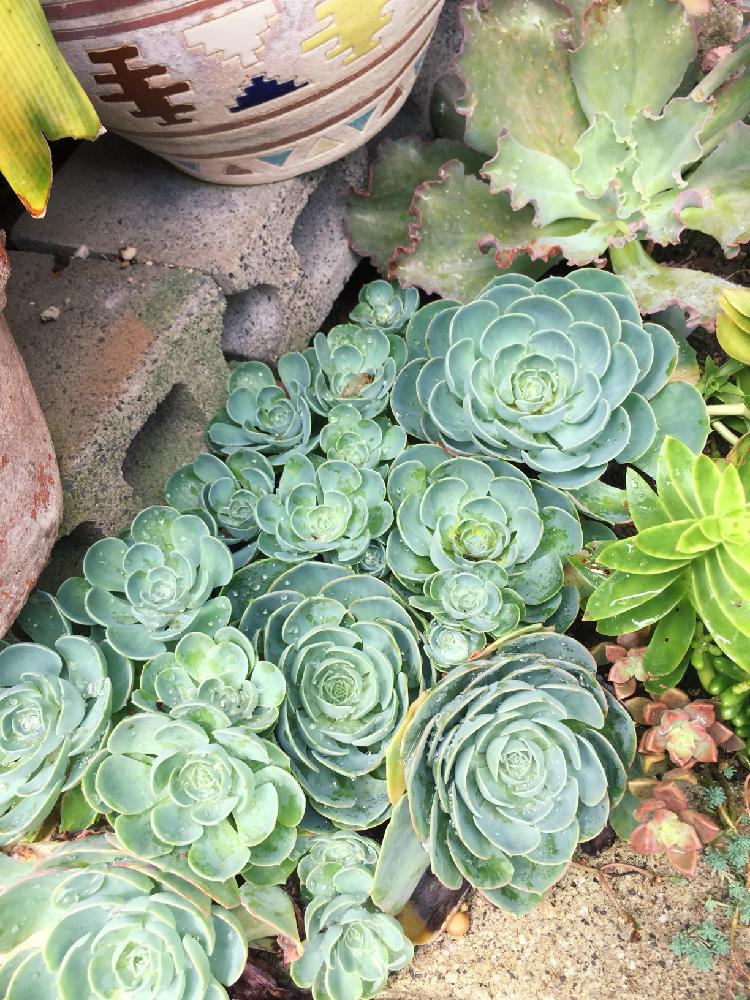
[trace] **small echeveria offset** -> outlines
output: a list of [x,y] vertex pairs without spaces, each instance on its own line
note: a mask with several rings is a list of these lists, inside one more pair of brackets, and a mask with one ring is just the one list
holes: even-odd
[[312,434],[312,419],[302,386],[295,379],[291,370],[287,379],[280,363],[278,381],[269,367],[262,362],[252,361],[239,365],[230,375],[228,385],[228,397],[225,409],[212,420],[207,429],[207,437],[212,450],[229,455],[238,449],[249,448],[266,456],[273,465],[283,464],[290,451],[306,452],[315,446],[316,439]]
[[358,562],[364,555],[372,539],[384,535],[392,525],[393,513],[391,506],[385,499],[385,484],[381,475],[373,469],[357,467],[349,462],[338,460],[324,462],[317,467],[306,455],[292,455],[287,459],[276,493],[260,498],[256,510],[256,518],[261,531],[258,542],[258,549],[266,555],[290,563],[326,556],[333,561],[348,564]]
[[557,489],[528,479],[517,467],[497,459],[451,458],[437,445],[418,445],[407,448],[391,466],[387,493],[396,512],[396,526],[388,537],[386,556],[391,573],[414,594],[409,603],[432,618],[428,638],[431,656],[442,669],[456,665],[484,645],[483,634],[502,635],[524,624],[548,621],[563,632],[575,617],[578,607],[578,591],[564,584],[564,560],[583,549],[583,535],[573,502]]
[[227,1000],[226,988],[239,979],[247,961],[248,938],[237,905],[230,909],[214,902],[212,888],[192,875],[187,879],[130,856],[119,847],[98,836],[60,846],[36,865],[18,865],[15,877],[4,881],[0,896],[0,950],[4,954],[0,974],[0,994],[7,1000],[77,1000],[84,997],[136,997],[147,1000]]
[[377,280],[363,286],[359,293],[358,302],[350,314],[350,319],[359,325],[374,327],[386,332],[398,333],[405,327],[412,315],[419,306],[420,299],[418,289],[411,287],[402,289],[396,281]]
[[339,895],[330,899],[324,896],[313,899],[306,908],[304,954],[290,966],[290,974],[297,985],[312,990],[313,1000],[371,1000],[385,987],[389,973],[404,968],[413,958],[413,946],[396,919],[377,910],[371,903],[358,901],[357,896]]
[[228,624],[231,607],[226,597],[213,595],[231,580],[235,568],[230,551],[200,516],[181,513],[172,507],[157,506],[146,508],[136,516],[125,538],[107,538],[97,541],[88,549],[83,562],[83,578],[70,578],[59,588],[57,600],[64,614],[73,622],[90,626],[103,625],[107,640],[116,651],[135,660],[147,660],[159,654],[189,631],[213,632]]
[[375,868],[379,854],[379,846],[376,842],[353,831],[339,830],[332,833],[323,833],[308,837],[301,837],[300,842],[304,852],[297,867],[297,873],[303,898],[308,901],[314,898],[330,899],[339,895],[357,897],[363,902],[368,898],[372,887]]
[[171,476],[165,487],[165,499],[168,505],[184,513],[208,513],[218,530],[218,535],[232,551],[235,568],[243,566],[253,558],[257,549],[258,526],[255,517],[255,508],[260,497],[273,493],[275,486],[275,472],[265,456],[249,448],[241,448],[229,455],[225,461],[205,452],[191,463],[184,465]]
[[279,376],[283,383],[298,386],[312,411],[324,419],[333,407],[343,404],[349,404],[355,407],[363,417],[374,418],[383,412],[388,405],[390,392],[397,373],[406,361],[406,347],[404,338],[397,334],[384,332],[374,327],[346,324],[333,327],[328,334],[319,333],[314,337],[313,346],[302,352],[293,352],[283,355],[278,364]]
[[174,718],[185,718],[211,729],[225,729],[234,725],[251,732],[264,733],[276,724],[279,707],[285,698],[286,686],[282,672],[272,663],[259,659],[250,641],[237,628],[227,627],[218,631],[213,637],[202,633],[189,633],[178,642],[174,651],[161,654],[145,664],[141,672],[140,686],[133,694],[132,701],[137,707],[149,711],[165,710]]
[[149,860],[170,855],[185,859],[190,870],[206,880],[224,881],[240,873],[249,864],[260,868],[279,866],[293,852],[306,801],[297,780],[290,774],[288,758],[272,743],[240,727],[209,731],[186,719],[172,719],[158,713],[144,713],[124,719],[114,728],[105,746],[89,764],[83,778],[82,789],[91,809],[108,817],[121,844],[135,856]]
[[664,690],[678,684],[689,662],[699,617],[719,647],[750,679],[750,493],[736,467],[726,462],[722,468],[705,455],[696,456],[677,439],[668,438],[659,455],[655,491],[638,475],[629,469],[627,481],[628,503],[638,534],[606,545],[596,552],[597,563],[611,571],[587,601],[586,619],[597,622],[597,630],[606,635],[616,635],[656,623],[643,663],[648,678]]
[[374,420],[362,417],[358,409],[350,404],[341,404],[332,408],[327,417],[327,421],[320,434],[319,449],[330,460],[342,460],[350,462],[358,468],[376,468],[385,472],[388,464],[403,451],[406,445],[406,434],[403,428],[383,416]]
[[33,836],[62,796],[62,818],[65,825],[69,791],[77,789],[88,761],[100,748],[108,736],[113,711],[120,711],[127,700],[132,680],[132,669],[129,663],[109,650],[109,660],[98,644],[84,637],[69,635],[58,638],[54,650],[35,643],[19,643],[0,649],[0,845],[12,844]]
[[[388,745],[404,719],[410,704],[430,681],[424,668],[417,627],[392,589],[373,576],[354,574],[340,566],[310,562],[295,567],[270,580],[265,593],[252,600],[239,625],[244,633],[257,639],[263,655],[280,666],[287,682],[287,696],[281,707],[276,734],[279,744],[289,756],[292,770],[306,793],[310,806],[338,827],[362,830],[380,824],[391,812],[383,766]],[[259,577],[271,577],[274,563],[269,559],[267,567],[258,562]]]
[[599,479],[611,461],[636,464],[652,475],[659,444],[668,430],[699,452],[708,433],[708,416],[700,393],[685,381],[668,382],[677,360],[676,340],[663,326],[642,322],[634,299],[619,277],[591,268],[536,282],[519,274],[497,277],[470,304],[450,306],[434,313],[422,331],[421,357],[414,357],[399,374],[390,400],[394,414],[407,433],[423,441],[439,441],[452,452],[503,459],[530,467],[547,483],[570,490],[585,487]]
[[629,715],[597,681],[594,658],[578,643],[568,636],[540,633],[509,641],[493,658],[450,672],[422,699],[388,754],[388,781],[395,808],[381,851],[372,898],[385,912],[400,912],[427,867],[447,888],[459,889],[465,879],[496,905],[515,913],[525,913],[535,906],[566,870],[578,843],[594,838],[606,825],[610,810],[624,796],[627,770],[636,752],[635,728]]

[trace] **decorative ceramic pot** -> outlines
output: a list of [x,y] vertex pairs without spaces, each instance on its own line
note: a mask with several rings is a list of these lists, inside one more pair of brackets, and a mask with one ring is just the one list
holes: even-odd
[[226,184],[250,184],[285,179],[335,160],[370,139],[397,113],[412,87],[444,0],[41,0],[61,50],[92,99],[106,127],[167,159],[180,169],[201,179]]

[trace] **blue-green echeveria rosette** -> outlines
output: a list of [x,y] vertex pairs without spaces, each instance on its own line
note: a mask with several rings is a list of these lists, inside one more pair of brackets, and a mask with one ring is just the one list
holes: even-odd
[[328,334],[319,333],[314,337],[313,346],[304,351],[285,354],[279,361],[279,376],[285,384],[293,383],[299,386],[312,411],[325,418],[333,407],[342,404],[349,404],[355,407],[363,417],[374,418],[386,409],[397,373],[405,363],[407,351],[404,339],[399,334],[387,333],[374,327],[346,324],[333,327]]
[[154,506],[141,511],[134,519],[129,532],[124,538],[106,538],[96,542],[87,551],[83,563],[83,578],[69,578],[60,588],[56,598],[63,612],[73,623],[104,626],[107,640],[116,651],[135,660],[146,660],[158,655],[188,631],[203,631],[211,633],[228,624],[231,606],[225,597],[214,595],[231,580],[234,569],[231,553],[225,544],[213,534],[205,519],[193,514],[182,514],[172,507]]
[[128,697],[133,676],[130,664],[109,650],[109,661],[97,643],[81,636],[66,635],[58,638],[55,649],[32,643],[19,643],[0,649],[0,845],[16,843],[33,835],[52,811],[61,795],[64,809],[68,790],[77,788],[89,759],[100,749],[110,731],[112,712],[121,710]]
[[277,577],[267,593],[251,602],[239,626],[248,636],[256,636],[263,655],[280,666],[287,683],[287,696],[281,707],[276,735],[279,744],[289,756],[292,769],[306,793],[310,806],[338,827],[363,830],[385,821],[390,811],[383,763],[388,745],[406,715],[410,703],[430,681],[429,671],[425,669],[416,625],[390,586],[371,576],[352,573],[341,566],[311,562],[301,564]]
[[292,853],[306,801],[299,785],[289,770],[289,761],[276,745],[240,727],[209,731],[188,719],[172,719],[159,713],[143,713],[122,720],[112,732],[105,746],[88,765],[81,787],[92,810],[106,814],[120,843],[131,853],[146,860],[172,856],[185,859],[190,869],[203,879],[219,881],[232,878],[249,864],[259,867],[277,867]]
[[229,376],[228,397],[225,408],[210,423],[207,430],[208,441],[213,451],[228,455],[239,449],[248,448],[266,456],[273,465],[282,464],[291,451],[305,452],[315,446],[316,439],[312,432],[312,420],[309,407],[302,386],[297,383],[291,371],[285,379],[286,370],[279,364],[279,380],[264,362],[252,361],[238,365]]
[[350,314],[351,321],[360,325],[375,327],[385,332],[399,333],[419,306],[419,292],[415,287],[401,288],[398,283],[381,280],[376,280],[363,286],[359,293],[358,302]]
[[705,406],[697,390],[683,382],[668,382],[677,358],[677,346],[670,332],[655,323],[642,323],[634,298],[619,277],[594,269],[585,269],[537,282],[518,274],[494,278],[474,302],[437,311],[422,334],[424,356],[412,360],[399,374],[392,395],[392,410],[407,432],[420,440],[439,441],[456,453],[494,457],[527,465],[548,483],[572,490],[597,481],[611,461],[634,464],[653,475],[656,455],[665,430],[682,438],[693,450],[701,450],[708,430]]
[[359,468],[376,468],[385,473],[389,462],[396,458],[406,446],[406,434],[402,427],[381,416],[375,420],[362,417],[356,407],[350,404],[339,404],[329,412],[325,426],[321,430],[319,448],[328,460],[345,460]]
[[256,510],[256,517],[261,530],[257,548],[266,555],[291,563],[325,555],[331,560],[347,564],[360,561],[371,540],[385,534],[391,526],[393,518],[392,508],[385,498],[385,484],[381,475],[373,469],[359,469],[349,462],[338,460],[324,462],[316,467],[307,456],[293,455],[287,460],[275,495],[260,498]]
[[235,725],[251,732],[264,733],[275,725],[286,690],[283,674],[274,664],[258,658],[252,643],[236,628],[224,627],[212,637],[201,633],[189,633],[178,642],[174,650],[161,654],[145,664],[141,672],[140,686],[133,694],[133,704],[147,711],[163,710],[175,718],[186,718],[208,728],[224,729]]
[[144,1000],[228,1000],[225,988],[240,979],[247,959],[248,938],[237,908],[229,909],[213,902],[209,888],[194,877],[189,881],[133,857],[97,836],[59,846],[39,864],[20,867],[16,877],[8,880],[0,892],[0,949],[5,957],[0,972],[0,993],[7,1000],[78,1000],[82,997],[137,997]]
[[349,830],[337,830],[332,833],[323,833],[300,838],[304,851],[297,866],[297,874],[303,899],[308,902],[314,898],[332,898],[338,895],[357,897],[363,902],[368,898],[372,887],[374,873],[379,854],[379,845],[371,839]]
[[[626,773],[637,748],[631,717],[597,681],[593,657],[571,637],[548,633],[524,636],[502,645],[497,656],[448,673],[422,700],[389,760],[390,788],[406,790],[394,814],[403,819],[402,801],[408,803],[407,815],[414,837],[428,854],[432,871],[445,886],[458,889],[465,878],[497,906],[518,914],[531,910],[566,870],[577,844],[597,836],[626,789]],[[378,899],[384,887],[395,879],[403,862],[403,839],[386,835],[372,896]]]
[[387,539],[387,561],[392,574],[415,595],[409,601],[441,625],[475,633],[504,634],[523,624],[550,621],[562,631],[569,626],[577,611],[576,592],[564,584],[564,560],[583,548],[582,530],[573,503],[561,492],[542,483],[530,481],[517,467],[496,459],[451,458],[437,445],[417,445],[408,448],[392,463],[387,493],[396,512],[396,525]]
[[318,897],[307,906],[305,914],[306,941],[303,956],[292,963],[290,971],[296,984],[312,990],[313,1000],[368,1000],[377,996],[385,986],[389,973],[404,968],[413,958],[413,946],[396,919],[378,911],[370,902],[360,903],[356,897],[340,895],[330,899]]
[[218,529],[218,535],[232,551],[235,568],[240,568],[252,559],[257,549],[258,526],[255,517],[255,508],[260,497],[272,493],[275,487],[275,473],[268,459],[260,453],[248,448],[241,448],[229,455],[224,461],[209,453],[202,454],[194,461],[183,466],[169,478],[165,488],[165,499],[168,505],[184,513],[207,512]]

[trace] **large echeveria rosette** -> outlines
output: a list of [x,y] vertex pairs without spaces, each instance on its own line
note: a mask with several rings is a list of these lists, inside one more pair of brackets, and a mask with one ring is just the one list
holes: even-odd
[[291,855],[305,807],[303,791],[289,771],[289,761],[276,745],[240,727],[209,731],[189,720],[168,718],[158,713],[143,713],[122,720],[112,732],[105,746],[88,765],[81,786],[91,809],[107,815],[121,844],[131,853],[143,859],[182,858],[200,878],[221,881],[232,878],[248,865],[274,869]]
[[67,793],[77,788],[89,759],[100,749],[110,731],[112,712],[121,710],[127,699],[132,681],[132,665],[111,650],[106,654],[96,642],[80,636],[67,635],[59,638],[54,649],[32,643],[20,643],[0,649],[0,845],[16,843],[33,835],[52,811],[62,795],[63,823],[67,817]]
[[564,561],[584,547],[581,529],[572,501],[558,490],[530,480],[516,467],[496,459],[450,458],[443,449],[431,444],[408,447],[391,466],[387,492],[396,512],[396,526],[387,539],[387,563],[394,576],[414,595],[409,602],[428,616],[427,638],[430,655],[442,670],[463,662],[484,645],[484,635],[501,636],[525,624],[549,621],[562,631],[569,626],[577,611],[577,591],[564,584]]
[[282,669],[287,683],[287,696],[280,710],[276,736],[313,808],[340,828],[367,829],[385,820],[390,812],[384,769],[386,748],[405,717],[410,703],[430,681],[424,669],[417,628],[397,596],[385,583],[370,576],[354,574],[340,566],[306,562],[276,577],[266,593],[251,602],[241,622],[242,631],[257,638],[263,654]]
[[678,353],[674,337],[664,328],[652,323],[642,324],[635,301],[620,278],[597,270],[586,269],[538,282],[516,274],[495,278],[472,303],[442,309],[433,316],[422,336],[423,357],[415,357],[398,376],[392,397],[393,412],[409,434],[422,440],[439,440],[453,452],[499,458],[527,465],[549,483],[570,490],[598,481],[610,462],[634,463],[651,473],[665,424],[695,450],[702,448],[708,427],[704,403],[695,389],[683,382],[668,383]]
[[171,507],[148,507],[136,516],[125,538],[106,538],[94,543],[86,553],[83,563],[83,578],[69,578],[60,588],[57,599],[64,613],[74,623],[103,626],[107,640],[116,651],[135,660],[146,660],[159,654],[189,631],[213,632],[228,624],[231,608],[227,598],[214,595],[231,580],[234,568],[230,550],[212,532],[205,520],[197,515],[183,514]]
[[447,887],[458,889],[465,878],[495,904],[518,914],[530,910],[566,870],[577,844],[595,837],[606,824],[610,810],[621,798],[626,786],[626,770],[634,756],[636,744],[633,722],[616,700],[598,684],[593,657],[577,642],[567,636],[542,634],[511,640],[495,657],[449,673],[423,699],[389,754],[389,781],[393,793],[404,790],[385,840],[372,896],[378,901],[399,887],[399,869],[407,861],[406,840],[424,848],[434,875]]

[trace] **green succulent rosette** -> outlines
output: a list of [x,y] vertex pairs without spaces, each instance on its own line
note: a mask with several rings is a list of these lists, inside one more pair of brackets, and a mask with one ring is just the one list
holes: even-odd
[[362,903],[368,898],[372,887],[374,873],[379,853],[379,845],[374,841],[355,832],[346,830],[337,830],[332,833],[324,833],[306,838],[300,838],[304,852],[300,858],[297,870],[302,896],[308,902],[314,898],[330,899],[339,895],[357,897]]
[[290,451],[309,451],[317,442],[312,433],[312,421],[310,411],[303,389],[290,372],[287,379],[280,363],[278,381],[269,367],[262,362],[251,361],[239,365],[231,373],[228,383],[228,397],[225,408],[210,423],[207,430],[207,439],[213,451],[228,455],[240,449],[249,448],[266,456],[273,465],[283,464]]
[[261,454],[248,448],[241,448],[229,455],[225,461],[207,453],[202,454],[194,461],[183,466],[168,479],[165,489],[165,499],[168,505],[183,513],[207,512],[218,529],[218,535],[232,551],[235,568],[241,568],[253,558],[257,550],[258,525],[255,516],[255,508],[260,497],[273,493],[275,486],[275,473],[269,461]]
[[413,314],[419,306],[419,292],[415,287],[402,288],[394,281],[376,280],[363,286],[359,292],[358,303],[350,314],[350,319],[359,325],[374,327],[388,333],[398,333],[404,328]]
[[311,559],[323,555],[334,561],[346,564],[357,562],[362,558],[372,539],[384,535],[391,526],[393,519],[392,507],[385,499],[385,484],[381,475],[372,469],[359,469],[347,461],[327,461],[316,467],[305,455],[291,455],[287,461],[275,494],[260,498],[256,510],[256,517],[261,530],[258,542],[258,549],[266,555],[290,563]]
[[[314,562],[301,564],[272,579],[266,593],[251,602],[239,625],[244,633],[257,639],[261,652],[284,672],[288,694],[280,710],[276,736],[307,796],[311,807],[338,827],[361,830],[383,823],[390,811],[384,765],[387,747],[406,715],[410,703],[430,681],[429,671],[425,671],[416,625],[395,593],[383,582],[371,576],[354,574],[342,567]],[[272,560],[257,564],[259,578],[273,576]]]
[[284,383],[298,385],[312,411],[325,418],[334,407],[343,404],[353,405],[364,418],[374,418],[386,409],[396,376],[406,359],[406,346],[403,338],[396,334],[387,334],[374,327],[363,327],[356,324],[347,324],[334,327],[328,334],[319,333],[314,337],[313,346],[304,351],[285,354],[279,361],[279,375]]
[[329,412],[326,423],[320,432],[319,447],[328,460],[346,460],[358,468],[387,469],[385,464],[396,458],[406,447],[406,433],[400,426],[383,417],[372,420],[361,416],[359,410],[351,404],[339,404]]
[[567,868],[577,845],[599,834],[626,789],[626,772],[635,755],[636,743],[633,719],[597,681],[593,656],[573,638],[541,632],[509,641],[494,657],[448,673],[420,703],[389,755],[389,785],[397,805],[384,841],[372,895],[388,912],[398,912],[427,866],[445,886],[458,890],[465,879],[496,905],[520,915],[534,907]]
[[0,949],[4,958],[0,973],[0,994],[7,1000],[79,1000],[83,997],[137,997],[142,1000],[228,1000],[225,988],[239,979],[247,961],[248,937],[245,927],[246,918],[235,886],[231,909],[216,902],[212,888],[192,874],[189,879],[136,858],[99,836],[61,846],[37,865],[18,866],[17,874],[0,890]]
[[577,613],[577,592],[564,584],[564,561],[583,547],[582,529],[570,498],[546,484],[530,481],[518,468],[496,459],[451,458],[436,445],[418,445],[408,448],[392,463],[387,492],[396,513],[396,525],[388,537],[386,558],[391,571],[404,587],[416,594],[410,603],[448,625],[500,635],[513,630],[521,623],[550,621],[562,631],[568,627]]
[[213,534],[205,519],[192,514],[182,514],[172,507],[154,506],[141,511],[133,520],[129,533],[123,538],[107,538],[97,541],[88,549],[83,562],[83,578],[70,578],[59,588],[57,600],[63,612],[72,622],[92,626],[103,626],[107,640],[116,651],[135,660],[146,660],[158,655],[188,631],[213,632],[228,624],[231,607],[227,598],[213,595],[231,580],[234,569],[231,553],[225,544]]
[[290,773],[288,760],[276,745],[240,727],[208,731],[188,719],[172,719],[157,713],[143,713],[122,720],[113,730],[105,746],[88,765],[81,787],[92,810],[107,815],[121,844],[131,853],[146,860],[172,856],[185,859],[190,870],[203,879],[221,881],[232,878],[249,864],[260,868],[279,866],[293,851],[306,800],[298,783]]
[[[676,364],[677,346],[672,334],[655,323],[642,323],[635,299],[618,277],[592,268],[538,282],[517,273],[494,278],[475,300],[463,306],[454,305],[432,314],[426,328],[419,326],[422,355],[410,361],[396,379],[391,402],[394,415],[408,433],[421,441],[439,441],[454,453],[500,458],[532,468],[547,483],[568,489],[579,489],[600,479],[610,461],[636,464],[651,474],[663,432],[659,428],[667,425],[697,451],[703,447],[708,428],[705,406],[697,390],[683,382],[667,382]],[[674,410],[681,411],[681,421],[669,420]]]
[[251,732],[264,733],[276,724],[279,707],[285,698],[286,686],[282,672],[273,664],[258,658],[252,643],[236,628],[225,627],[212,636],[201,633],[189,633],[177,643],[175,650],[161,654],[145,664],[141,672],[140,687],[133,692],[132,702],[145,711],[164,711],[175,718],[186,718],[210,729],[221,729],[238,726]]
[[341,895],[330,899],[324,897],[316,898],[308,905],[305,915],[306,940],[304,954],[292,963],[290,970],[294,982],[301,987],[311,989],[314,1000],[367,1000],[376,996],[385,986],[389,973],[404,968],[413,958],[413,947],[397,920],[378,911],[372,904],[359,902],[356,897]]
[[107,738],[113,713],[121,710],[127,701],[132,683],[132,667],[128,660],[82,636],[65,635],[58,638],[54,649],[34,643],[20,643],[0,649],[0,845],[12,844],[31,837],[50,814],[61,796],[64,823],[71,790],[77,789],[88,761],[100,748]]
[[386,546],[381,538],[376,538],[371,540],[358,562],[354,563],[352,568],[359,573],[368,574],[378,578],[382,578],[388,573],[388,569],[386,557]]

